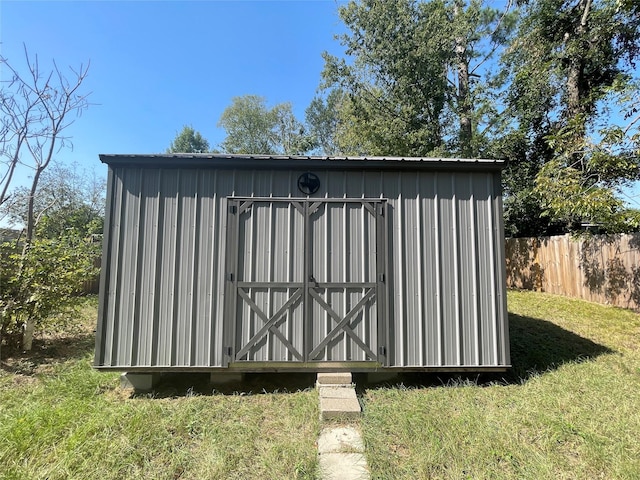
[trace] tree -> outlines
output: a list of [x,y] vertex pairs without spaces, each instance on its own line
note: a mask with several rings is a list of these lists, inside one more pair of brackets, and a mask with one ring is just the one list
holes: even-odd
[[319,96],[315,97],[305,111],[305,119],[309,129],[309,133],[314,143],[322,154],[327,155],[336,155],[341,153],[340,147],[338,143],[339,113],[344,94],[340,89],[331,89],[325,97]]
[[528,140],[526,156],[529,162],[536,167],[535,180],[530,191],[539,198],[538,210],[553,222],[561,222],[567,230],[583,222],[596,222],[613,231],[634,227],[625,219],[623,202],[616,196],[617,189],[626,182],[638,177],[638,157],[623,147],[634,134],[634,128],[621,127],[612,123],[619,115],[611,115],[612,100],[616,92],[628,91],[634,63],[640,52],[640,8],[636,2],[611,0],[541,0],[523,2],[523,15],[516,39],[503,59],[511,74],[508,101],[517,121],[517,127]]
[[[68,230],[73,228],[83,237],[102,233],[104,220],[105,189],[106,191],[105,179],[86,172],[78,164],[68,167],[54,161],[41,176],[36,197],[34,201],[35,223],[35,237],[53,239],[58,237]],[[28,186],[20,186],[13,190],[9,198],[0,209],[0,215],[4,216],[12,226],[25,226],[28,218],[27,203],[30,192]]]
[[495,74],[491,64],[496,56],[507,48],[516,25],[517,15],[510,11],[510,2],[503,11],[485,6],[481,0],[454,0],[446,5],[449,21],[452,25],[454,57],[448,68],[448,79],[452,90],[450,103],[458,124],[457,139],[455,137],[449,150],[464,157],[472,157],[484,154],[489,148],[488,144],[501,136],[504,127],[508,121],[501,107],[500,98],[505,76],[498,70]]
[[505,232],[507,237],[531,237],[564,233],[564,226],[544,215],[540,196],[535,189],[535,179],[542,165],[535,161],[542,157],[534,155],[529,157],[527,153],[529,149],[529,139],[521,130],[515,130],[506,134],[492,142],[491,148],[497,157],[510,159],[502,176]]
[[[379,2],[368,0],[361,2],[351,2],[339,9],[339,15],[350,32],[339,37],[349,61],[324,53],[325,64],[322,88],[339,88],[345,94],[340,111],[339,143],[344,154],[389,155],[425,155],[442,145],[442,115],[445,109],[447,85],[443,70],[449,53],[442,39],[448,34],[441,27],[447,25],[445,13],[441,3],[431,2],[425,6],[431,15],[425,16],[419,5],[410,1]],[[428,30],[435,32],[434,37],[427,34]]]
[[[8,325],[12,325],[24,333],[23,342],[24,349],[30,349],[34,329],[37,322],[42,322],[53,310],[44,306],[49,300],[63,308],[65,303],[63,294],[48,295],[59,286],[68,282],[69,288],[74,289],[77,278],[73,273],[75,260],[68,264],[65,260],[84,250],[72,241],[53,240],[49,248],[35,237],[37,221],[36,210],[36,199],[41,178],[60,149],[70,144],[70,139],[65,136],[65,131],[88,106],[88,94],[81,93],[81,88],[89,69],[81,65],[78,70],[70,69],[70,77],[65,76],[54,61],[50,71],[41,70],[37,55],[32,59],[24,47],[26,72],[22,73],[4,58],[0,56],[0,63],[11,74],[11,78],[0,90],[2,117],[0,127],[0,155],[2,159],[2,169],[0,173],[0,206],[4,206],[9,198],[14,175],[19,165],[28,166],[32,171],[32,180],[26,197],[25,234],[21,244],[16,244],[8,250],[4,247],[0,253],[3,269],[3,287],[0,302],[0,334],[5,333]],[[44,265],[64,268],[49,276],[40,276],[39,269]]]
[[[20,239],[0,245],[0,260],[2,267],[0,280],[0,339],[7,336],[21,339],[23,349],[30,349],[35,328],[45,328],[51,320],[50,316],[58,318],[74,309],[83,283],[97,274],[94,261],[99,255],[100,243],[94,240],[94,235],[103,233],[105,180],[87,174],[76,165],[68,168],[53,161],[41,175],[34,207],[35,217],[34,236],[26,250]],[[24,226],[28,218],[27,203],[31,188],[24,186],[13,190],[7,202],[0,208],[12,224]]]
[[290,103],[281,103],[269,109],[266,105],[266,99],[251,94],[239,97],[233,97],[231,105],[224,110],[217,126],[224,128],[227,136],[220,146],[225,152],[235,154],[261,154],[274,155],[278,154],[289,155],[303,154],[313,147],[310,137],[306,133],[303,126],[295,117]]
[[209,152],[209,142],[198,132],[193,129],[193,127],[185,125],[182,130],[171,143],[166,153],[205,153]]
[[477,154],[484,142],[479,140],[488,127],[493,128],[498,110],[491,100],[500,88],[499,78],[491,75],[489,60],[505,46],[515,21],[512,15],[485,7],[478,1],[465,2],[461,0],[418,2],[407,0],[389,2],[368,1],[354,2],[340,8],[340,16],[350,31],[339,37],[349,61],[326,54],[322,88],[337,89],[344,93],[338,114],[337,142],[344,153],[412,155],[452,154],[469,156]]
[[74,121],[73,115],[78,116],[89,106],[87,94],[80,93],[80,89],[88,73],[88,68],[81,65],[78,70],[70,69],[71,81],[66,77],[54,61],[52,69],[48,72],[43,72],[40,68],[38,57],[31,59],[25,46],[26,75],[21,74],[4,57],[0,57],[0,63],[11,73],[12,77],[7,86],[3,86],[0,96],[3,100],[0,109],[2,116],[0,151],[4,160],[4,171],[0,176],[0,205],[5,203],[17,164],[27,165],[34,171],[27,201],[27,214],[25,244],[27,249],[34,235],[35,217],[34,206],[40,177],[50,164],[55,154],[62,148],[70,144],[70,139],[64,136],[64,132]]

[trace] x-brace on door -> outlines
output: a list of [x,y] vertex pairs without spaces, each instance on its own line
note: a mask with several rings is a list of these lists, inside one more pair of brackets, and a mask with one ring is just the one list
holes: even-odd
[[387,297],[385,282],[386,248],[385,221],[386,201],[382,199],[325,199],[239,198],[228,198],[227,298],[226,313],[228,362],[384,362]]

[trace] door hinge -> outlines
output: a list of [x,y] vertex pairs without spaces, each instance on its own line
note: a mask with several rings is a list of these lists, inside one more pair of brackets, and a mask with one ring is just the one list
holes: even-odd
[[386,355],[386,347],[384,346],[380,346],[379,349],[379,355],[384,356]]
[[229,347],[225,347],[225,354],[228,356],[232,356],[233,352],[233,351],[232,347],[228,346]]
[[236,214],[237,210],[237,206],[235,205],[229,205],[228,210],[229,213],[232,214]]
[[229,281],[233,281],[233,273],[228,273],[227,276],[227,280]]
[[378,203],[377,206],[377,214],[381,216],[384,216],[384,207],[382,203]]
[[384,283],[385,281],[385,275],[384,273],[380,273],[379,275],[378,273],[378,282]]

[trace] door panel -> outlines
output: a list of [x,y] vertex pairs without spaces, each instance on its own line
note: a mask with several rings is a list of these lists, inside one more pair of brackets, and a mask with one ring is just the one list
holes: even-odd
[[343,202],[320,203],[310,214],[309,219],[311,227],[310,244],[312,255],[309,300],[313,304],[311,317],[312,337],[309,356],[311,361],[375,361],[377,357],[377,293],[376,276],[378,268],[376,250],[376,231],[377,223],[376,212],[369,202]]
[[322,199],[247,199],[229,199],[228,298],[227,318],[233,335],[232,362],[273,362],[380,361],[379,335],[384,309],[379,308],[385,299],[383,246],[384,234],[384,202],[380,200]]
[[233,297],[236,335],[234,361],[303,361],[303,317],[304,219],[303,212],[290,202],[254,201],[249,199],[233,202],[231,206],[232,213],[229,217],[235,218],[236,240],[233,246],[237,249],[236,262]]

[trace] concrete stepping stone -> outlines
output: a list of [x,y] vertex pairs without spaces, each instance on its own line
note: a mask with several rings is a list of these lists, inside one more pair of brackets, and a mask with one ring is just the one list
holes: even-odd
[[370,478],[365,456],[363,455],[364,447],[360,434],[353,426],[339,426],[337,427],[328,427],[323,430],[318,440],[318,447],[321,478],[325,480],[366,480]]
[[[364,446],[360,433],[353,425],[325,427],[322,431],[318,440],[318,449],[321,480],[369,480],[370,476],[364,454]],[[318,373],[317,385],[319,393],[321,419],[325,420],[335,418],[347,420],[357,419],[360,415],[361,410],[350,373]]]
[[355,419],[359,417],[361,412],[361,408],[355,392],[355,388],[320,387],[319,391],[321,420],[326,420],[334,418]]
[[366,480],[370,479],[370,475],[367,466],[366,460],[363,454],[359,453],[329,453],[320,456],[320,475],[323,480]]
[[334,373],[318,373],[317,378],[317,386],[319,390],[320,404],[320,415],[322,420],[337,418],[348,420],[357,418],[361,412],[360,405],[356,395],[351,373],[347,372],[338,372]]
[[364,452],[364,445],[358,430],[351,426],[340,426],[336,427],[328,427],[323,429],[318,440],[318,450],[320,454],[331,453],[360,453]]
[[320,386],[336,385],[348,386],[352,386],[352,376],[350,372],[330,372],[332,373],[323,372],[317,374],[317,384],[320,388]]

